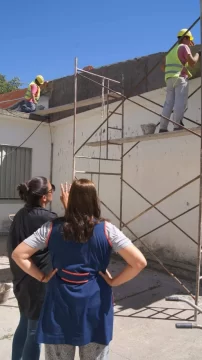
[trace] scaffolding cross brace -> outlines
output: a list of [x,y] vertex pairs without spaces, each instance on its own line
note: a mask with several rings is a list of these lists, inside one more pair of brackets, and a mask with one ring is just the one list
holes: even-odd
[[[196,306],[198,306],[200,285],[201,246],[202,240],[202,191],[202,134],[200,128],[200,134],[181,125],[181,128],[188,133],[200,138],[201,145],[200,168],[200,175],[189,181],[160,200],[153,204],[135,188],[125,181],[123,177],[124,161],[124,157],[137,146],[139,145],[141,140],[136,142],[131,148],[124,152],[124,143],[128,140],[124,136],[124,104],[126,100],[158,116],[162,115],[131,99],[124,95],[124,81],[123,76],[120,82],[94,73],[83,70],[78,67],[78,59],[75,57],[74,86],[74,108],[73,131],[73,169],[72,178],[74,179],[77,173],[90,174],[92,180],[94,175],[99,175],[99,188],[100,186],[100,175],[116,175],[120,177],[120,207],[119,216],[116,214],[101,200],[102,205],[115,216],[120,223],[120,229],[124,228],[128,229],[135,238],[135,242],[138,239],[147,250],[170,276],[181,285],[186,292],[194,299]],[[147,235],[170,222],[197,244],[198,249],[196,279],[196,292],[195,297],[191,292],[163,263],[159,258],[149,247],[142,239]],[[76,150],[76,131],[77,109],[77,94],[78,76],[96,84],[102,88],[102,94],[105,89],[107,92],[106,104],[107,108],[107,116],[101,123],[81,145]],[[184,187],[199,179],[200,181],[200,194],[199,203],[188,210],[178,215],[171,219],[156,207],[159,203],[168,198]],[[146,210],[124,224],[123,220],[123,185],[124,183],[151,205]],[[153,208],[164,216],[167,220],[164,224],[138,237],[128,226],[132,222]],[[179,217],[197,208],[199,206],[199,224],[198,241],[195,240],[174,222]],[[106,141],[101,141],[102,130],[100,133],[100,140],[93,146],[100,146],[99,156],[92,156],[78,155],[79,151],[86,145],[90,145],[89,140],[106,124]],[[76,159],[85,158],[91,160],[99,160],[99,167],[98,171],[76,170]],[[101,171],[100,161],[117,161],[120,165],[120,172],[114,173]],[[120,146],[120,159],[114,159],[109,157],[109,146]],[[114,114],[119,114],[121,118],[121,123],[118,127],[110,126],[109,121]],[[121,132],[121,139],[109,139],[109,129]],[[159,61],[148,73],[135,87],[137,88],[152,72],[160,63]],[[121,102],[111,111],[110,110],[111,99]],[[121,86],[121,93],[109,87],[111,83]],[[148,101],[162,107],[161,105],[139,94],[139,98],[144,98]],[[104,144],[106,147],[106,156],[102,156],[101,148]],[[201,19],[199,17],[189,28],[187,32]],[[190,94],[189,98],[201,88],[202,83],[199,87]],[[185,119],[195,124],[199,124],[191,119],[185,117]],[[91,77],[100,78],[102,82],[100,83]],[[167,54],[172,50],[177,43],[177,41],[170,49]],[[171,123],[176,124],[175,121],[165,118]],[[195,321],[197,321],[197,310],[195,310]],[[113,99],[112,92],[117,96]],[[202,95],[201,97],[201,109],[202,107]],[[201,31],[202,33],[202,24]]]

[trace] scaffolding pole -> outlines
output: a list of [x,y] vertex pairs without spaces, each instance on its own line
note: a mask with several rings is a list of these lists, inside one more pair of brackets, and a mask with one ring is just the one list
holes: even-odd
[[[121,131],[121,136],[124,137],[124,103],[123,99],[124,95],[124,79],[123,74],[121,81],[114,80],[107,77],[92,73],[82,69],[78,68],[78,60],[76,57],[74,67],[75,67],[74,76],[74,112],[73,135],[73,179],[76,174],[87,174],[91,175],[91,181],[93,176],[94,175],[98,175],[98,193],[100,188],[100,175],[112,175],[119,176],[120,180],[120,205],[119,226],[121,230],[122,225],[123,203],[123,157],[124,144],[121,144],[121,155],[119,159],[109,158],[109,145],[116,145],[115,143],[113,144],[109,138],[109,129]],[[100,129],[100,145],[101,143],[102,126],[106,123],[106,140],[107,144],[106,149],[106,158],[102,157],[101,148],[101,145],[100,148],[99,156],[92,157],[83,155],[77,155],[80,150],[86,145],[87,141],[83,144],[76,150],[76,124],[77,102],[77,97],[78,75],[93,82],[94,82],[102,88],[102,95],[106,88],[107,92],[107,114],[106,119],[104,119],[97,129],[91,134],[90,138]],[[99,161],[99,166],[98,171],[94,171],[76,170],[76,159],[79,158],[90,159]],[[109,93],[110,87],[110,83],[114,83],[117,85],[121,86],[121,92],[113,91],[120,97],[121,101],[121,112],[116,113],[116,109],[110,112],[110,98],[115,99],[118,98],[113,96]],[[111,161],[120,163],[120,172],[102,172],[100,164],[101,160]],[[109,125],[109,121],[110,117],[115,114],[121,116],[121,124],[117,129]],[[94,76],[102,79],[102,82],[100,83],[86,76],[87,75],[92,77]],[[105,86],[105,81],[107,81],[107,86]]]
[[[121,144],[121,170],[120,187],[120,226],[119,224],[120,230],[122,229],[123,211],[123,180],[124,162],[123,158],[124,150],[124,144]],[[121,122],[121,137],[124,138],[124,103],[122,103],[122,107]],[[124,96],[124,75],[122,75],[122,96]]]
[[[201,271],[201,254],[202,248],[201,250],[202,236],[202,129],[201,127],[200,157],[200,178],[199,199],[199,214],[198,235],[198,247],[197,256],[196,277],[196,288],[195,301],[195,305],[198,306],[200,291],[200,285],[201,275],[200,277]],[[200,0],[200,39],[201,49],[202,47],[202,0]],[[194,315],[194,320],[197,321],[198,316],[198,312],[195,308]],[[201,92],[201,125],[202,123],[202,90]],[[200,58],[201,66],[201,71],[202,69],[202,58]],[[201,86],[202,84],[202,76],[201,78]]]
[[78,82],[77,77],[77,70],[78,60],[79,59],[75,58],[74,65],[74,111],[73,128],[73,167],[72,178],[72,182],[75,178],[76,162],[75,154],[76,140],[76,125],[77,107],[77,90],[78,92],[77,85]]

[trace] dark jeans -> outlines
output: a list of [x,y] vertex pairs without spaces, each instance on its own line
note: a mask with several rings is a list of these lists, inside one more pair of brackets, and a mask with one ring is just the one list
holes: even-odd
[[26,113],[30,113],[35,111],[36,109],[36,105],[32,102],[25,100],[24,101],[24,102],[21,107],[21,111]]
[[28,319],[25,315],[21,314],[20,316],[20,320],[18,326],[14,335],[12,347],[12,360],[39,360],[40,356],[40,346],[36,341],[36,331],[38,323],[38,321]]

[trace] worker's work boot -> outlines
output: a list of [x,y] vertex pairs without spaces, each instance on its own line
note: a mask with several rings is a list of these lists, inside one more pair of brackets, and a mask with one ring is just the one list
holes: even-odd
[[[180,127],[176,127],[178,128],[174,128],[174,131],[183,130],[185,130]],[[180,125],[184,126],[183,120],[182,122],[181,120]]]
[[169,131],[165,129],[161,129],[160,128],[159,133],[165,133]]

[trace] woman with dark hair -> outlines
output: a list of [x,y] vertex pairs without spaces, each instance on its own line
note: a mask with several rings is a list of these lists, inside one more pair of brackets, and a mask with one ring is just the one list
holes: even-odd
[[[48,283],[46,295],[39,321],[37,336],[38,343],[45,343],[45,360],[73,360],[75,355],[75,347],[79,346],[80,360],[107,360],[109,355],[109,344],[112,339],[113,325],[113,314],[112,287],[121,285],[135,277],[146,265],[146,261],[143,255],[131,242],[126,236],[113,225],[101,218],[99,199],[94,184],[86,179],[73,181],[70,191],[67,208],[64,217],[45,224],[16,248],[11,256],[22,270],[39,281]],[[47,275],[31,260],[36,252],[48,248],[51,256],[54,270]],[[113,278],[107,271],[112,249],[120,254],[127,264],[123,270]]]
[[[46,287],[44,283],[38,281],[25,272],[12,260],[11,255],[13,251],[23,240],[31,235],[45,223],[53,220],[58,216],[46,209],[47,204],[52,201],[52,195],[55,187],[44,177],[39,176],[33,178],[27,182],[19,185],[17,188],[20,197],[25,203],[24,207],[17,212],[13,220],[10,230],[8,241],[8,253],[11,271],[13,276],[13,283],[14,293],[19,305],[20,315],[20,321],[13,338],[12,355],[12,360],[38,360],[40,356],[40,346],[36,341],[35,335],[39,316],[44,299]],[[48,275],[52,269],[51,260],[47,247],[36,252],[32,257],[33,262],[43,273]],[[65,193],[63,192],[62,201],[65,206]]]

